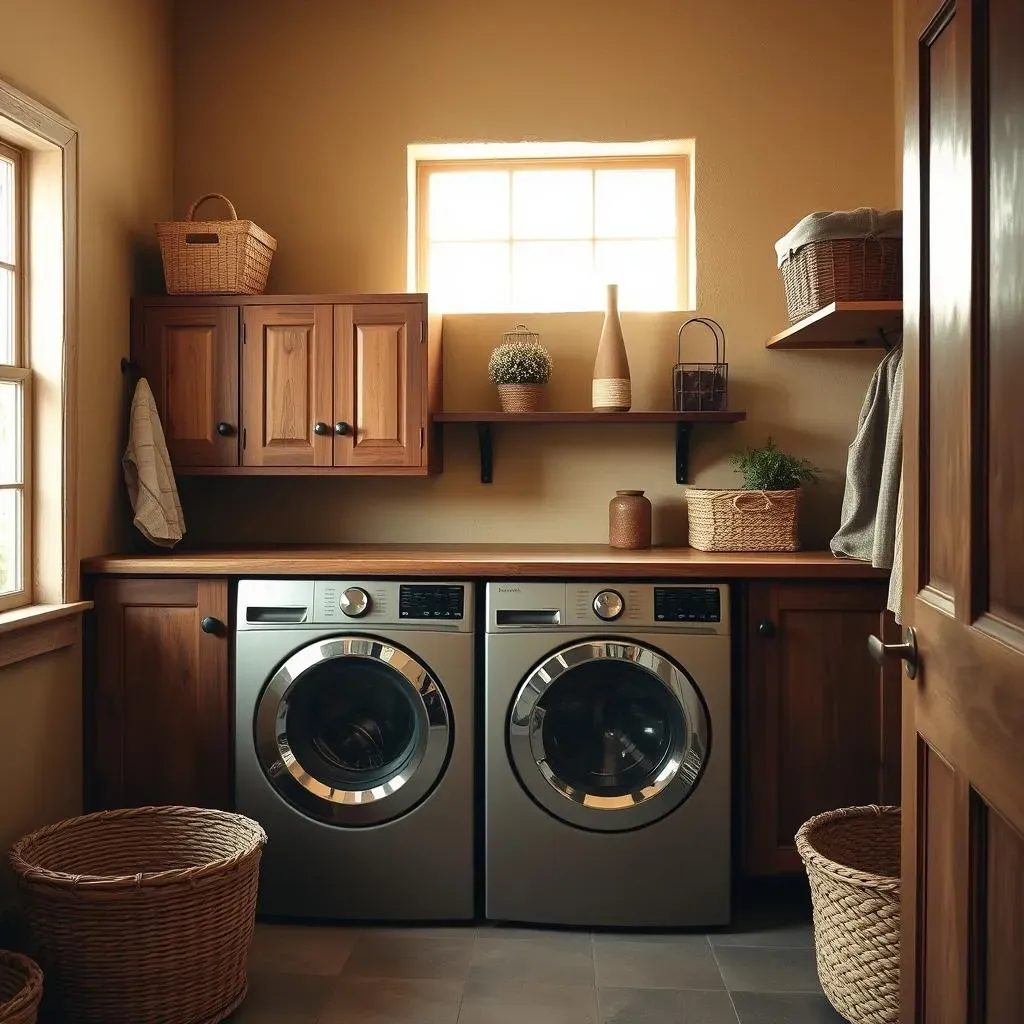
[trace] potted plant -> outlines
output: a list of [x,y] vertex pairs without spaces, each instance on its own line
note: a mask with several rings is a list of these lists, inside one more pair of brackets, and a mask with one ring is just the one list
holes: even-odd
[[[492,351],[488,367],[489,378],[497,387],[503,410],[509,412],[528,412],[536,410],[540,407],[544,391],[552,373],[552,361],[549,353],[539,341],[539,336],[531,333],[527,334],[524,328],[522,339],[506,340]],[[504,337],[510,339],[511,332]]]
[[745,489],[689,489],[687,496],[690,546],[704,551],[794,551],[799,549],[798,514],[802,484],[817,481],[820,470],[806,459],[784,453],[769,437],[765,446],[748,450],[733,457],[733,464],[743,475]]

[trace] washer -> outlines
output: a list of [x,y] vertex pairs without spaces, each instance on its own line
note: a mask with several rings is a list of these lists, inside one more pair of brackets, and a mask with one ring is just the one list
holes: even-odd
[[472,585],[464,583],[279,579],[241,581],[238,585],[235,690],[235,792],[237,809],[264,825],[269,841],[262,860],[259,907],[264,914],[332,919],[466,919],[474,914],[473,735],[474,626]]
[[582,926],[664,927],[721,925],[730,918],[730,667],[729,592],[727,586],[505,582],[488,584],[485,650],[485,883],[487,916],[491,919]]

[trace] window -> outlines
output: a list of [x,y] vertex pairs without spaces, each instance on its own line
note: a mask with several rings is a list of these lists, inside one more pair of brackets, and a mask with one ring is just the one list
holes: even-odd
[[31,511],[28,506],[30,372],[27,368],[23,334],[25,285],[24,278],[25,259],[24,230],[26,209],[22,153],[0,142],[0,610],[28,603],[31,597],[29,583]]
[[[455,152],[499,151],[497,156],[422,159],[422,152],[443,153],[446,147],[411,147],[410,160],[415,159],[415,287],[430,293],[431,307],[440,312],[546,312],[603,309],[605,283],[620,285],[620,308],[638,310],[673,310],[690,307],[691,225],[690,155],[685,152],[527,156],[531,146],[452,146]],[[663,144],[681,150],[683,143]]]

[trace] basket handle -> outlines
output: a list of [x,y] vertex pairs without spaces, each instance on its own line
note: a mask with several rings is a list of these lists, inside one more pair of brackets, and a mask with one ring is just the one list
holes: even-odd
[[194,220],[194,215],[198,207],[207,200],[215,198],[223,200],[227,206],[230,213],[230,219],[234,221],[238,219],[236,210],[232,202],[224,195],[220,193],[207,193],[192,203],[187,212],[186,217],[186,221],[190,221]]
[[[745,508],[751,511],[760,511],[767,512],[774,508],[774,503],[765,490],[741,492],[735,495],[732,501],[733,506],[737,511],[741,511]],[[752,505],[750,501],[744,501],[745,498],[755,499],[755,504]],[[758,497],[762,500],[757,501]]]
[[[681,353],[682,333],[687,326],[692,323],[701,323],[711,330],[715,339],[716,352],[715,357],[715,363],[723,363],[725,359],[725,332],[719,323],[713,319],[701,317],[694,317],[683,323],[677,333],[677,363],[682,363]],[[721,355],[719,355],[719,343],[721,347]]]

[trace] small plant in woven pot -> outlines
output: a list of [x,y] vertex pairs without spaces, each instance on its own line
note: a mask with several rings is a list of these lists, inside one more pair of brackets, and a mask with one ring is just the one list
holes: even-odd
[[689,489],[687,496],[690,546],[704,551],[794,551],[799,549],[798,514],[802,484],[817,481],[820,470],[806,459],[784,453],[770,437],[764,447],[749,449],[733,457],[733,465],[743,474],[745,488],[741,490],[723,489]]
[[540,407],[545,388],[550,378],[553,366],[550,355],[546,348],[537,341],[513,341],[504,343],[495,348],[491,355],[488,366],[489,378],[497,387],[503,410],[509,412],[524,412],[535,411]]

